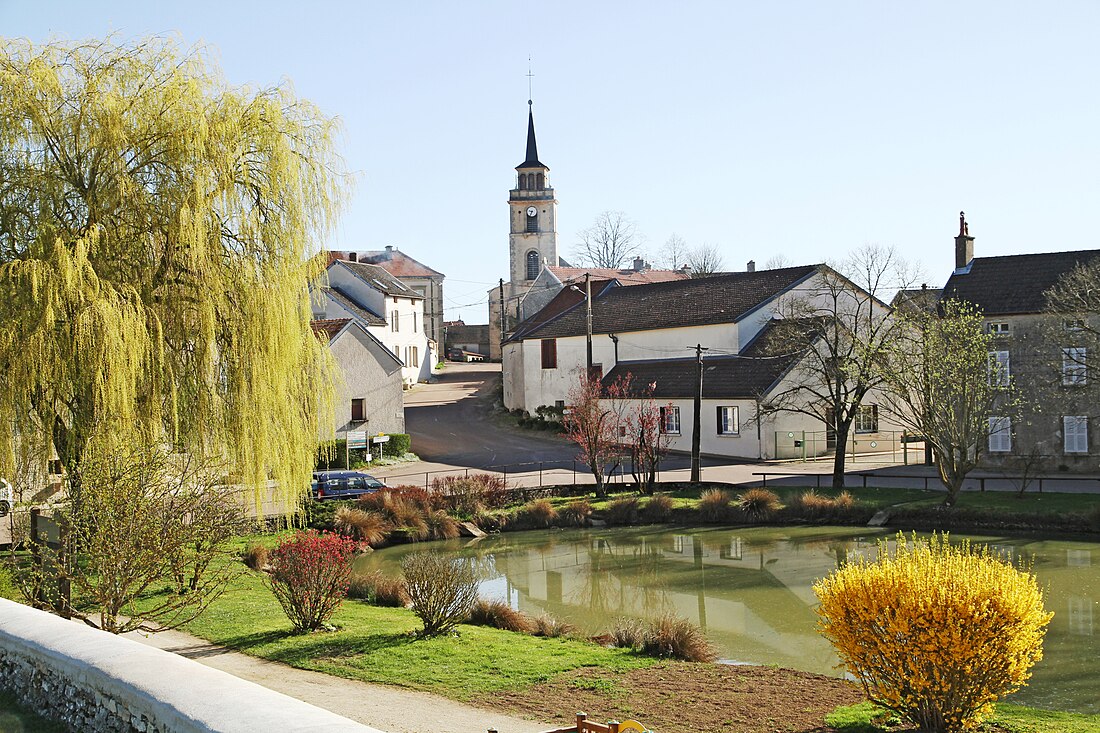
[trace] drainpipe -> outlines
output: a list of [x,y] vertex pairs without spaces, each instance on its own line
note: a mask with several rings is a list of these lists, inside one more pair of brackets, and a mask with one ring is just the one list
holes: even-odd
[[614,364],[617,366],[619,360],[618,349],[619,339],[617,335],[613,334],[609,334],[609,336],[612,341],[614,345]]

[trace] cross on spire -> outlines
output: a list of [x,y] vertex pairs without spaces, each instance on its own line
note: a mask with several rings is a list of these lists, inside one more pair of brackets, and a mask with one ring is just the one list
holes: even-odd
[[527,75],[529,82],[529,98],[528,103],[530,108],[533,104],[533,76],[531,64],[531,58],[529,55],[529,70]]

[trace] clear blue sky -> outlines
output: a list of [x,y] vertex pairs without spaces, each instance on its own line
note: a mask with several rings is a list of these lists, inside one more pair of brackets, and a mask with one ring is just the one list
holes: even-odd
[[1100,247],[1100,93],[1100,2],[964,2],[448,2],[39,2],[0,0],[0,34],[35,40],[176,33],[188,44],[204,42],[216,47],[230,82],[266,86],[288,78],[298,92],[344,122],[343,152],[359,183],[332,248],[375,249],[391,244],[446,274],[447,316],[485,323],[485,290],[507,273],[507,194],[525,146],[528,56],[533,57],[535,114],[541,160],[549,166],[559,201],[559,248],[566,258],[578,232],[603,210],[621,210],[636,220],[653,254],[674,231],[689,243],[719,246],[731,271],[780,253],[796,264],[842,259],[847,251],[868,242],[896,245],[923,265],[928,284],[942,285],[951,271],[958,212],[966,209],[978,256]]

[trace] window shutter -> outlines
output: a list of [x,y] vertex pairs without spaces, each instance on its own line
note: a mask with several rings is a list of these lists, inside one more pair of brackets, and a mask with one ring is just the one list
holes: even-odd
[[722,406],[716,406],[716,416],[717,434],[724,434],[726,431],[726,426],[724,423],[724,411]]
[[1067,453],[1088,453],[1087,427],[1087,417],[1083,416],[1063,416],[1064,438],[1064,451]]
[[988,422],[989,430],[988,448],[989,452],[1011,452],[1011,422],[1009,418],[1005,417],[990,417]]

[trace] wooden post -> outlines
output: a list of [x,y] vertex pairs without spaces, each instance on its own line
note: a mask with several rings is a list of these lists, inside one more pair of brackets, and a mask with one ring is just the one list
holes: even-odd
[[585,733],[586,725],[585,727],[585,722],[587,718],[587,714],[583,712],[576,712],[576,727],[577,733]]
[[620,722],[616,720],[611,720],[607,722],[608,729],[608,733],[619,733]]

